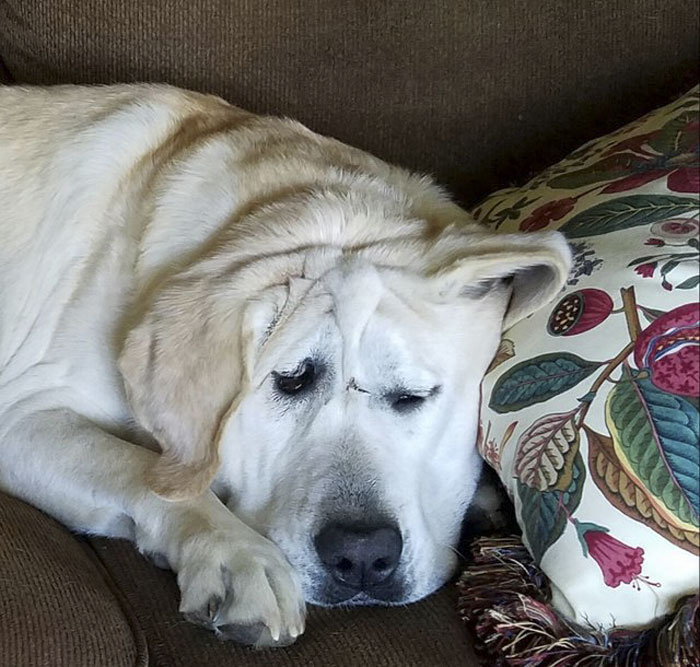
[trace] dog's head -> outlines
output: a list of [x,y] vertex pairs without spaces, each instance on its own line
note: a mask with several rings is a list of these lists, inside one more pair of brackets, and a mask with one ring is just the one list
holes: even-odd
[[351,217],[367,217],[353,228],[366,231],[351,243],[314,242],[280,253],[252,252],[236,261],[221,243],[213,254],[171,279],[158,291],[140,323],[129,334],[120,362],[135,415],[160,443],[163,453],[150,478],[153,489],[165,498],[183,499],[212,486],[238,517],[277,543],[301,575],[307,600],[322,604],[405,603],[432,592],[450,576],[456,563],[455,546],[462,517],[473,494],[480,468],[475,445],[481,379],[497,348],[502,329],[534,311],[558,293],[568,273],[569,250],[559,234],[493,235],[475,226],[443,228],[430,234],[421,220],[399,220],[400,234],[367,237],[366,228],[388,224],[342,205],[324,211],[327,226],[340,215],[345,236]]

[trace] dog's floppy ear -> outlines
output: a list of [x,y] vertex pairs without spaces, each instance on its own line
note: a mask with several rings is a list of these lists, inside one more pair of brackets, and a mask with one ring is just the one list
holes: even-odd
[[147,480],[151,489],[161,497],[171,500],[183,500],[199,494],[207,489],[219,465],[218,445],[222,426],[245,394],[248,370],[259,324],[267,315],[259,310],[272,310],[267,302],[251,302],[224,296],[206,278],[186,276],[171,282],[158,292],[141,319],[127,334],[119,361],[119,365],[131,405],[137,419],[159,443],[162,453],[155,465],[147,472]]
[[438,259],[433,261],[434,271],[440,293],[442,298],[457,298],[461,295],[487,295],[490,287],[502,279],[510,279],[512,286],[512,295],[503,323],[504,330],[539,309],[555,297],[565,284],[571,265],[571,252],[565,238],[559,232],[538,232],[525,234],[478,234],[455,241],[454,237],[440,239]]

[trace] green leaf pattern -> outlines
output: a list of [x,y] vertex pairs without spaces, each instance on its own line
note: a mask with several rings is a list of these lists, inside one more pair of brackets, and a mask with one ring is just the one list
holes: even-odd
[[521,409],[530,405],[546,401],[574,387],[586,378],[600,366],[601,362],[589,361],[571,353],[549,353],[517,364],[500,377],[493,390],[489,406],[498,413],[505,413]]
[[640,226],[650,225],[656,222],[683,216],[697,211],[698,205],[696,198],[662,195],[641,194],[615,198],[603,202],[585,210],[566,221],[560,228],[567,238],[574,239],[610,233]]
[[655,387],[650,380],[634,378],[629,368],[625,368],[625,380],[616,386],[609,395],[607,404],[608,424],[619,454],[653,496],[661,500],[669,511],[682,522],[698,527],[698,517],[700,513],[700,448],[700,428],[697,409],[685,399],[662,391]]
[[524,529],[526,540],[536,562],[539,563],[545,553],[561,536],[567,524],[567,514],[573,514],[577,508],[581,500],[586,474],[585,467],[581,455],[577,454],[574,460],[572,479],[567,489],[562,492],[557,490],[540,492],[517,480],[517,491],[521,504],[521,522]]

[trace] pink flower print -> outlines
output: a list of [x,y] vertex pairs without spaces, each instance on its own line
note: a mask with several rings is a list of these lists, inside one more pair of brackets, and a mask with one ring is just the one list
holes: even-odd
[[572,210],[576,204],[578,198],[564,198],[559,200],[548,202],[532,211],[529,216],[522,221],[519,228],[522,231],[535,231],[546,227],[550,222],[558,220],[562,218]]
[[644,278],[648,278],[653,276],[657,266],[657,262],[649,262],[647,263],[641,264],[635,268],[635,272]]
[[674,171],[669,175],[667,183],[669,189],[676,192],[691,193],[697,194],[700,193],[700,170],[696,166],[680,168]]
[[613,182],[601,190],[602,194],[614,193],[627,191],[633,189],[638,188],[648,183],[663,177],[669,174],[669,170],[660,168],[634,174]]
[[593,523],[583,522],[573,519],[585,556],[593,558],[600,568],[606,585],[616,589],[621,583],[630,584],[639,591],[640,582],[655,586],[661,585],[650,581],[641,573],[644,560],[644,550],[640,547],[631,547],[609,534],[609,529]]
[[691,397],[700,396],[700,304],[696,302],[682,305],[660,316],[638,335],[633,356],[639,370],[646,369],[651,373],[651,382],[663,391],[678,395]]
[[[658,222],[651,226],[651,233],[658,237],[662,237],[670,241],[685,241],[692,238],[697,238],[700,231],[700,225],[696,219],[673,218]],[[661,239],[652,239],[656,241],[661,241],[661,243],[652,244],[649,239],[646,245],[664,245],[665,242]]]

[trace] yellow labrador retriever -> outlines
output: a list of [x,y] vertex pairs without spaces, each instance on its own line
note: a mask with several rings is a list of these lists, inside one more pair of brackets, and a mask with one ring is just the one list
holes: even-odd
[[495,236],[477,225],[431,182],[284,119],[256,116],[213,97],[153,84],[106,87],[0,88],[0,488],[50,513],[75,531],[131,538],[143,552],[155,554],[178,574],[182,613],[227,638],[260,645],[288,644],[304,631],[304,604],[402,604],[425,596],[445,582],[455,567],[454,544],[480,470],[475,444],[480,381],[496,349],[501,330],[548,302],[562,287],[571,261],[567,245],[557,233]]

